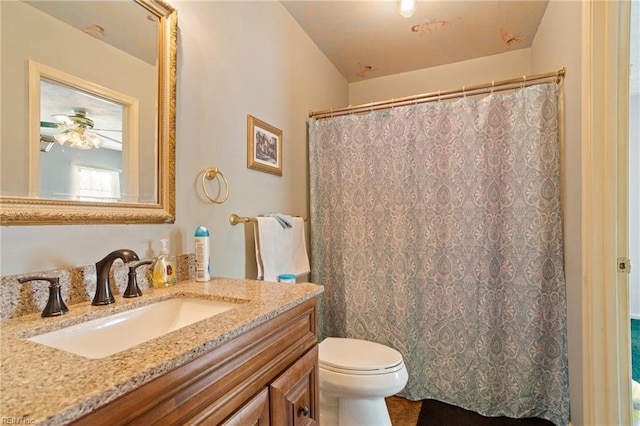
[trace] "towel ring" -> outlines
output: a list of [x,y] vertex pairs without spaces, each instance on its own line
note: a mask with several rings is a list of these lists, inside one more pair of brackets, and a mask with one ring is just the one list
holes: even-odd
[[[202,186],[205,194],[208,199],[213,203],[218,204],[222,204],[226,202],[228,198],[229,194],[229,185],[227,180],[221,171],[216,167],[211,167],[204,170],[202,178]],[[224,182],[226,191],[224,196],[221,200],[219,199],[221,187],[219,183],[218,192],[216,197],[211,197],[207,190],[206,185],[206,180],[213,180],[218,176],[220,176]]]

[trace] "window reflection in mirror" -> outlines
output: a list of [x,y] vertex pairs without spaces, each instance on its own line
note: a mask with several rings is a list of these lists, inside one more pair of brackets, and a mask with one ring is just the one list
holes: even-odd
[[[149,152],[145,156],[141,156],[141,131],[152,131],[153,126],[141,127],[139,117],[140,99],[131,96],[45,65],[29,60],[29,130],[29,196],[46,199],[79,200],[74,184],[77,180],[73,173],[72,165],[83,166],[118,173],[121,189],[116,196],[112,191],[108,197],[87,200],[84,196],[82,201],[131,202],[156,203],[157,199],[156,177],[157,172],[153,139],[147,135],[146,142]],[[147,167],[143,163],[150,154],[153,159]]]
[[41,135],[40,164],[40,183],[39,194],[40,198],[67,199],[81,201],[119,201],[127,199],[137,201],[137,194],[123,193],[122,175],[131,176],[135,171],[123,170],[123,123],[124,105],[45,79],[40,80],[40,131]]

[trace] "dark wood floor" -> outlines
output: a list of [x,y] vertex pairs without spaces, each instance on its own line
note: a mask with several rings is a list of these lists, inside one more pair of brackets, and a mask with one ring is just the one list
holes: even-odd
[[[538,418],[515,419],[506,417],[486,417],[476,413],[456,406],[433,400],[417,401],[412,401],[394,396],[386,399],[387,406],[393,426],[423,426],[427,425],[434,426],[515,426],[554,426],[552,422]],[[422,418],[419,416],[424,403],[426,404],[424,413]]]
[[393,396],[386,399],[387,406],[392,423],[393,426],[416,426],[421,406],[421,401],[410,401],[404,398]]

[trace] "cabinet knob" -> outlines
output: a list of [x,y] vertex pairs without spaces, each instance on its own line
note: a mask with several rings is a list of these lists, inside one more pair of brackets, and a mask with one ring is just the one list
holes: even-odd
[[300,407],[298,411],[300,412],[298,413],[304,415],[302,416],[307,416],[310,412],[310,411],[309,407],[305,405],[305,406]]

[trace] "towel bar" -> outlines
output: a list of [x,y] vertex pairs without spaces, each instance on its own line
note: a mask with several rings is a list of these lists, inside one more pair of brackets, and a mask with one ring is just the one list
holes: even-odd
[[[232,225],[236,225],[242,223],[257,222],[257,219],[254,217],[243,217],[238,215],[234,213],[230,215],[229,220],[230,224]],[[306,222],[308,220],[305,218],[302,219]],[[300,217],[298,216],[293,216],[296,217]]]

